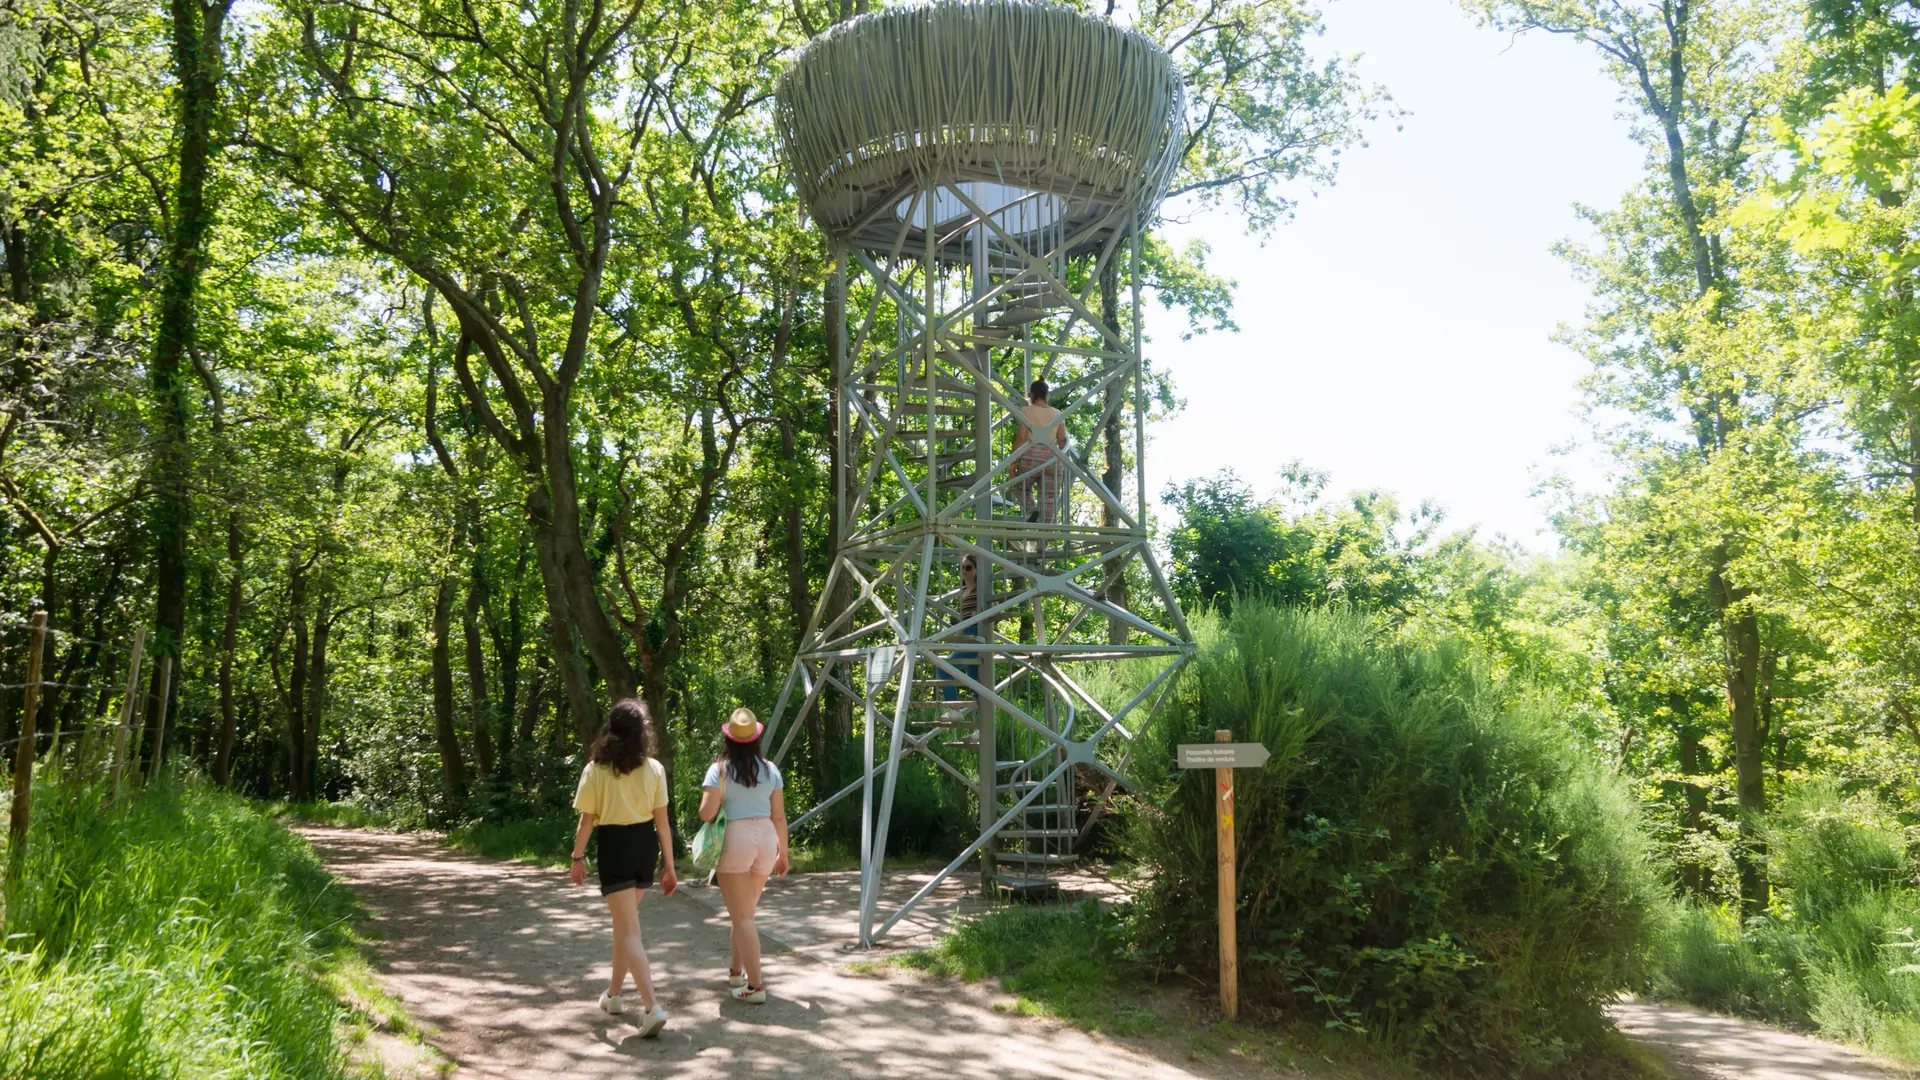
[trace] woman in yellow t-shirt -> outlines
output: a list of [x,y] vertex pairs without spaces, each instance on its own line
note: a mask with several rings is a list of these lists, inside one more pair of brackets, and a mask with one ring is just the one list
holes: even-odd
[[631,973],[642,1003],[639,1036],[652,1038],[667,1024],[667,1013],[655,999],[648,959],[643,946],[638,910],[641,895],[652,885],[656,861],[664,854],[663,895],[670,895],[677,889],[672,832],[667,810],[667,784],[661,764],[650,755],[653,742],[650,717],[643,701],[629,698],[612,705],[606,727],[591,746],[573,804],[580,813],[573,849],[570,877],[575,886],[585,885],[585,851],[589,835],[597,835],[599,886],[611,912],[614,940],[611,979],[598,1004],[608,1014],[622,1013],[621,993],[627,975]]

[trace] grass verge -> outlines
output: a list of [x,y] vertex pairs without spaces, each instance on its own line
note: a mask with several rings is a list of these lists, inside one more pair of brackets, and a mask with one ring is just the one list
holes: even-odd
[[[974,983],[994,978],[1011,999],[998,1007],[1023,1015],[1042,1017],[1109,1035],[1146,1040],[1157,1053],[1217,1068],[1232,1064],[1231,1075],[1267,1072],[1325,1080],[1408,1080],[1439,1075],[1405,1052],[1374,1038],[1280,1015],[1227,1021],[1214,1004],[1214,984],[1175,970],[1163,983],[1127,943],[1123,913],[1088,900],[1071,906],[1006,905],[962,921],[935,946],[883,960],[852,963],[846,969],[858,975],[904,970],[929,978],[952,978]],[[1619,1062],[1618,1076],[1652,1078],[1669,1076],[1654,1054],[1636,1051],[1615,1036],[1608,1048]]]
[[890,963],[934,977],[958,978],[972,983],[993,976],[1014,999],[1012,1009],[1023,1014],[1051,1017],[1091,1030],[1126,1036],[1148,1034],[1163,1020],[1159,1014],[1122,991],[1141,981],[1145,974],[1123,956],[1125,950],[1109,912],[1092,902],[1070,907],[1008,906],[962,922],[934,948],[902,955]]
[[0,1077],[68,1080],[167,1077],[276,1080],[381,1075],[382,1066],[350,1052],[370,1028],[405,1028],[391,1017],[400,1011],[371,978],[353,933],[354,898],[327,875],[305,843],[243,799],[195,785],[164,782],[107,806],[97,785],[46,781],[37,794],[25,870],[8,908],[4,957],[0,957]]
[[1169,984],[1159,984],[1146,966],[1132,958],[1115,911],[1090,900],[1071,906],[1007,905],[963,921],[934,947],[881,961],[848,965],[855,974],[901,968],[931,978],[952,978],[972,982],[994,978],[1012,999],[998,1007],[1022,1015],[1041,1017],[1114,1036],[1147,1039],[1162,1054],[1204,1064],[1231,1061],[1328,1080],[1400,1080],[1422,1075],[1356,1038],[1299,1025],[1279,1027],[1226,1021],[1201,993],[1202,985],[1179,972]]

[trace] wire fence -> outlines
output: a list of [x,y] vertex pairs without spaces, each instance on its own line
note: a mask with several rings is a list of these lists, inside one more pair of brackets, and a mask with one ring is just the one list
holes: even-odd
[[[77,634],[48,625],[44,630],[46,638],[53,641],[94,646],[114,651],[125,656],[130,646],[128,642],[103,640]],[[0,617],[0,643],[14,637],[24,639],[30,637],[34,628],[28,621],[15,618]]]

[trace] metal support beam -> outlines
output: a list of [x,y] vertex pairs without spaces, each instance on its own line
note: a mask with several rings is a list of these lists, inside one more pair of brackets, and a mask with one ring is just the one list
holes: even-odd
[[[1140,218],[1130,209],[1068,224],[1044,219],[1054,196],[1031,191],[993,210],[964,181],[929,179],[895,198],[895,217],[868,215],[866,235],[890,227],[886,240],[836,252],[835,283],[845,307],[859,297],[858,325],[835,333],[837,461],[833,503],[839,547],[829,571],[829,589],[846,587],[852,602],[836,611],[823,593],[769,721],[770,732],[789,722],[778,754],[788,753],[823,694],[845,695],[862,713],[862,774],[793,820],[795,830],[826,820],[825,811],[859,792],[861,803],[859,945],[870,946],[976,855],[983,892],[1045,880],[1052,862],[1070,858],[1078,827],[1077,765],[1124,785],[1096,744],[1129,742],[1192,651],[1191,636],[1152,554],[1146,528]],[[975,795],[979,836],[899,908],[884,911],[885,857],[902,762],[920,754]],[[1130,407],[1134,490],[1108,490],[1083,451],[1059,454],[1055,521],[1023,521],[1016,496],[1028,473],[1011,448],[1029,376],[1041,371],[1058,389],[1061,416],[1036,435],[1097,421],[1103,428]],[[1113,564],[1139,556],[1171,629],[1107,599],[1092,583]],[[1123,258],[1133,291],[1132,325],[1120,335],[1102,324],[1087,307],[1103,267]],[[1098,700],[1072,667],[1124,660],[1164,664],[1123,700]],[[963,554],[976,560],[979,601],[971,619],[963,615],[956,574]],[[1024,642],[1002,633],[1029,606],[1035,633]],[[1110,621],[1131,628],[1134,640],[1118,646],[1105,641]]]

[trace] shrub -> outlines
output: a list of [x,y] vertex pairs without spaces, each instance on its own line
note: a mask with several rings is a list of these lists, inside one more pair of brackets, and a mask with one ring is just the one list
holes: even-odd
[[[1620,787],[1570,741],[1550,701],[1521,684],[1497,684],[1467,646],[1448,640],[1422,645],[1383,641],[1361,617],[1242,601],[1227,618],[1199,621],[1200,651],[1135,760],[1172,764],[1174,743],[1208,741],[1216,728],[1269,747],[1270,765],[1236,775],[1243,1001],[1373,1033],[1421,1058],[1508,1072],[1587,1069],[1605,1029],[1599,1005],[1640,976],[1661,891],[1636,812]],[[1216,951],[1212,773],[1181,774],[1168,767],[1131,816],[1125,848],[1148,870],[1133,937],[1165,962],[1210,967]]]
[[[965,847],[977,834],[977,815],[968,792],[922,757],[916,755],[901,762],[896,779],[886,852],[890,858],[932,855],[947,857]],[[860,836],[861,800],[857,792],[830,807],[794,839],[830,848]],[[859,778],[864,768],[863,746],[858,740],[850,740],[840,748],[839,776],[849,781]],[[787,809],[790,821],[808,808],[789,795]],[[884,774],[875,779],[876,805]],[[883,758],[887,749],[883,741],[876,752]]]
[[1660,951],[1653,987],[1659,993],[1710,1008],[1813,1029],[1907,1060],[1920,1060],[1920,897],[1904,834],[1891,816],[1868,796],[1848,796],[1830,784],[1817,784],[1785,800],[1762,824],[1777,887],[1775,911],[1741,922],[1729,906],[1689,908]]
[[335,1034],[343,1010],[318,978],[329,950],[346,945],[337,930],[351,908],[303,842],[235,796],[165,782],[104,809],[97,786],[50,784],[36,798],[23,883],[7,916],[8,947],[0,973],[0,1077],[73,1079],[94,1077],[319,1078],[343,1075],[346,1063]]

